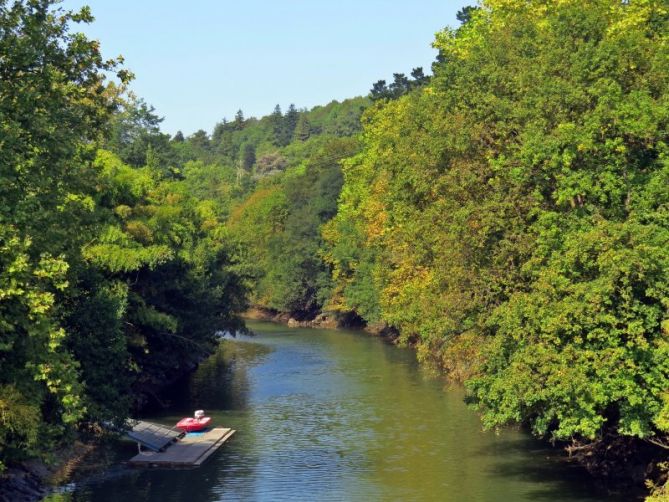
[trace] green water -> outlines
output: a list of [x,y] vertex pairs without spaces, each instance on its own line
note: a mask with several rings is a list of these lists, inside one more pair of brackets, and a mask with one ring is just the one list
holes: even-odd
[[[62,493],[51,496],[51,501],[135,501],[322,500],[563,501],[617,500],[599,490],[580,470],[566,464],[553,452],[520,431],[483,432],[476,414],[465,406],[460,389],[445,389],[445,383],[421,370],[412,351],[393,347],[365,334],[342,331],[295,329],[268,323],[249,323],[258,336],[223,341],[218,352],[200,366],[199,370],[169,396],[172,404],[168,412],[146,418],[169,425],[203,407],[215,425],[236,428],[237,434],[200,469],[184,471],[166,470],[135,470],[114,466],[63,488]],[[126,459],[136,453],[132,444],[117,451],[118,459]]]

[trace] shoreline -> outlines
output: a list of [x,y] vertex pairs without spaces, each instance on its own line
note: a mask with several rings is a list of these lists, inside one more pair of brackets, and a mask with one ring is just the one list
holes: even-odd
[[[55,451],[51,456],[60,460],[50,466],[48,461],[30,460],[8,469],[0,478],[0,502],[29,502],[41,500],[56,491],[59,486],[65,485],[80,474],[88,470],[83,463],[92,454],[105,448],[104,437],[79,432],[72,445]],[[320,313],[311,320],[298,320],[288,314],[276,312],[266,309],[254,307],[239,315],[242,319],[274,322],[294,328],[331,329],[343,329],[361,331],[380,338],[386,343],[396,343],[397,336],[376,327],[372,328],[343,324],[340,318],[332,313]],[[578,455],[567,455],[565,445],[553,444],[553,448],[562,454],[563,460],[589,472],[594,483],[601,483],[613,492],[632,488],[635,493],[642,489],[642,483],[628,481],[622,483],[617,476],[599,476],[593,473]],[[635,470],[638,477],[642,463],[635,463]],[[643,500],[644,496],[640,495],[633,500]],[[97,461],[93,463],[99,468],[101,463]],[[543,440],[546,445],[550,445],[550,441]]]
[[31,459],[10,467],[0,476],[0,502],[32,502],[42,500],[55,491],[56,488],[65,484],[71,479],[75,472],[80,471],[84,461],[103,446],[102,438],[85,438],[80,433],[70,446],[60,448],[49,455],[56,460],[52,463],[45,459]]
[[[668,475],[658,474],[658,462],[645,450],[644,445],[629,438],[621,438],[621,442],[626,444],[622,447],[615,441],[602,441],[583,447],[583,451],[577,451],[565,442],[553,442],[548,439],[539,439],[547,445],[561,453],[563,461],[577,466],[587,472],[594,482],[608,486],[611,491],[630,490],[635,493],[645,491],[637,500],[644,500],[651,495],[648,490],[648,479],[661,482]],[[400,335],[397,330],[384,324],[367,325],[362,321],[352,326],[342,321],[345,317],[335,312],[320,312],[312,319],[298,320],[289,314],[258,306],[253,306],[240,315],[244,319],[274,322],[293,328],[344,329],[361,331],[395,345]],[[463,382],[452,380],[451,384],[464,386]],[[415,343],[408,343],[409,347],[416,350]],[[438,368],[432,367],[432,371],[441,372]],[[594,459],[599,455],[599,460]]]
[[254,305],[239,315],[242,319],[275,322],[294,328],[335,329],[343,329],[363,331],[371,335],[383,338],[393,342],[399,337],[399,333],[393,328],[384,323],[369,324],[353,313],[342,314],[334,311],[320,311],[311,318],[302,318],[298,315],[281,312],[265,307]]

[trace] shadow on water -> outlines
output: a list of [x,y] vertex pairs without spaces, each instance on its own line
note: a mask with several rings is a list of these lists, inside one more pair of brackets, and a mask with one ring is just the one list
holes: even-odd
[[[215,501],[222,500],[219,487],[247,477],[254,469],[253,464],[247,460],[240,462],[234,436],[228,445],[200,468],[191,470],[185,469],[135,469],[117,464],[105,470],[64,486],[47,498],[47,502],[116,502],[120,501],[139,502],[163,501],[167,502],[198,501]],[[250,485],[238,485],[236,489],[236,496],[241,500],[253,500],[254,496]],[[136,446],[127,444],[118,448],[118,453],[126,459],[136,453]]]
[[472,455],[484,457],[494,457],[499,460],[487,466],[486,473],[491,479],[516,479],[529,482],[537,486],[527,491],[530,500],[538,500],[552,501],[556,500],[556,493],[560,493],[560,500],[605,500],[615,502],[625,502],[642,501],[644,496],[642,491],[620,490],[609,486],[603,481],[593,479],[583,467],[569,461],[561,450],[552,448],[542,441],[518,432],[523,435],[512,439],[506,438],[479,449]]
[[[477,415],[463,403],[462,389],[444,389],[444,381],[421,370],[412,351],[391,346],[362,333],[325,330],[293,329],[270,323],[249,323],[257,336],[222,340],[217,352],[201,364],[196,373],[169,392],[171,407],[146,418],[169,425],[196,409],[205,409],[215,424],[233,428],[239,432],[201,468],[191,471],[138,471],[114,467],[103,475],[75,485],[58,500],[82,502],[122,500],[141,502],[195,500],[206,502],[225,500],[330,500],[559,501],[634,500],[629,497],[616,497],[597,489],[582,471],[566,464],[554,450],[513,428],[498,435],[482,431]],[[133,453],[124,451],[125,459]]]
[[248,408],[248,399],[250,388],[248,373],[249,369],[255,365],[262,364],[262,360],[271,352],[270,347],[254,342],[252,337],[243,336],[235,340],[225,339],[221,341],[216,352],[209,358],[201,363],[196,372],[192,375],[183,379],[170,389],[168,398],[170,403],[169,416],[178,411],[188,415],[195,409],[206,409],[243,410]]

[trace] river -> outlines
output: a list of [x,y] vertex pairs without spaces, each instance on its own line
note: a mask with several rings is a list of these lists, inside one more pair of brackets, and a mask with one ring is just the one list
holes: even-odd
[[[117,465],[66,486],[47,500],[72,502],[137,501],[141,502],[259,500],[388,501],[577,501],[622,500],[599,490],[580,469],[565,462],[561,455],[519,430],[507,429],[499,433],[482,431],[477,415],[463,403],[462,389],[447,387],[444,381],[422,370],[411,350],[394,347],[364,333],[331,330],[296,329],[270,323],[250,322],[255,336],[223,340],[217,353],[203,363],[192,377],[172,390],[170,409],[144,418],[171,425],[196,409],[204,409],[217,426],[236,428],[237,434],[201,468],[194,470],[133,470]],[[114,453],[119,461],[136,453],[134,445],[124,445]]]

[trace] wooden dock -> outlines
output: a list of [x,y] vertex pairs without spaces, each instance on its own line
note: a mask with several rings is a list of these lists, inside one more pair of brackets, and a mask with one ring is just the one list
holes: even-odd
[[140,467],[187,468],[197,468],[206,460],[234,434],[234,430],[227,428],[216,428],[202,433],[191,433],[177,439],[160,451],[149,451],[141,452],[129,461],[129,465]]

